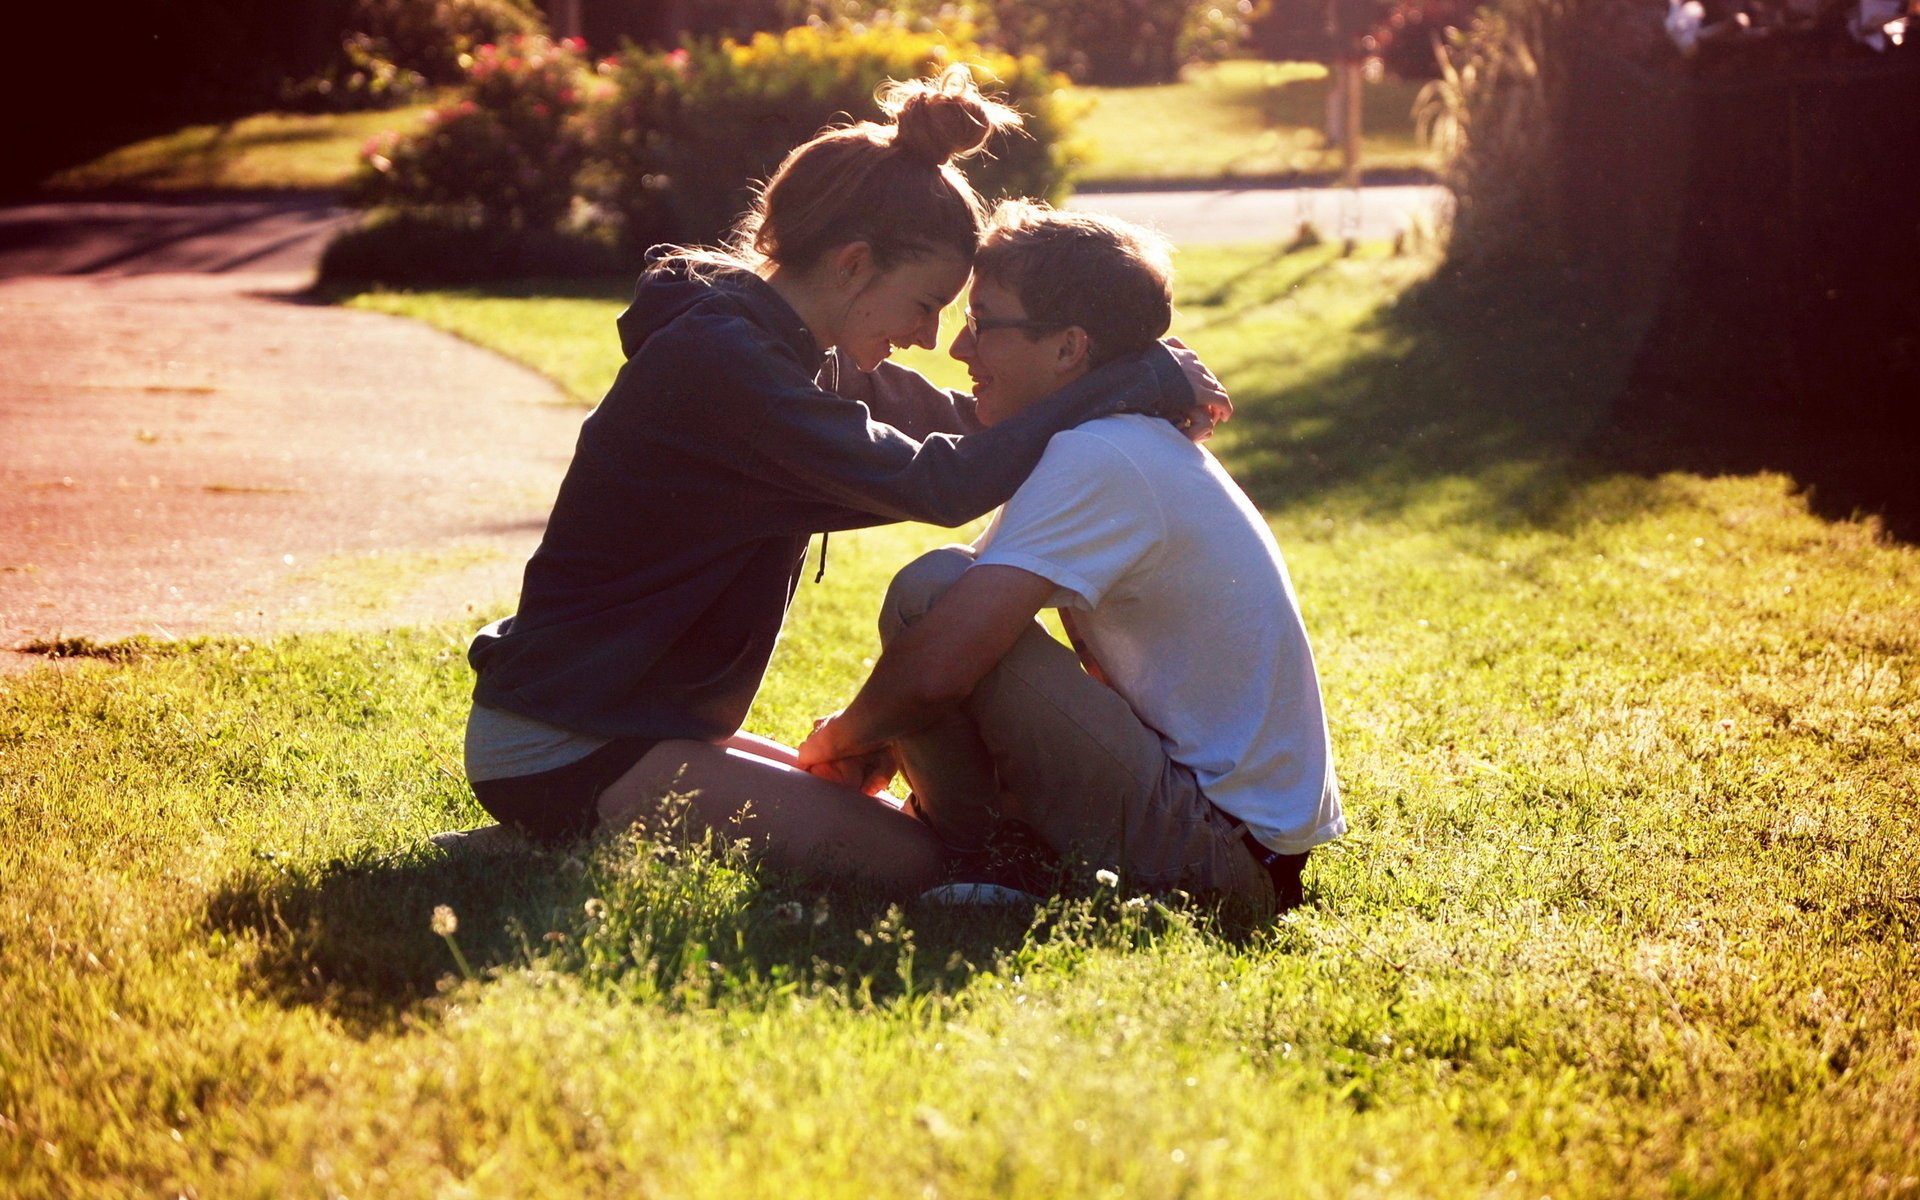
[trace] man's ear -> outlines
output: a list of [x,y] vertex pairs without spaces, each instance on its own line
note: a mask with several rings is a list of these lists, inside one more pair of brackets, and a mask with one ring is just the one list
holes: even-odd
[[855,287],[864,287],[869,280],[875,264],[871,245],[864,241],[853,241],[838,247],[829,254],[826,264],[829,270],[828,279],[834,286]]
[[1059,346],[1057,367],[1063,371],[1077,370],[1089,366],[1092,347],[1090,337],[1082,327],[1070,326],[1063,332]]

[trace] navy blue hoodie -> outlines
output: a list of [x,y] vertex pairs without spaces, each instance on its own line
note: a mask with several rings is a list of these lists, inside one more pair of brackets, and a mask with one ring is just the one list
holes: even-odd
[[1014,418],[981,430],[968,397],[944,391],[892,363],[869,375],[821,351],[788,303],[750,271],[668,260],[649,269],[618,324],[627,361],[606,397],[585,421],[541,543],[526,567],[517,613],[480,631],[470,649],[478,703],[597,737],[722,739],[737,731],[761,682],[804,563],[809,535],[904,520],[959,526],[1005,501],[1034,468],[1053,432],[1117,411],[1182,412],[1194,394],[1171,355],[1162,347],[1102,367]]

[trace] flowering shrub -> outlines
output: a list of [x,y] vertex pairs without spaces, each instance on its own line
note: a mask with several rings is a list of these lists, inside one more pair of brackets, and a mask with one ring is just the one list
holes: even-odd
[[371,54],[404,70],[418,73],[433,83],[456,83],[462,76],[464,58],[484,46],[545,33],[545,24],[531,0],[355,0],[348,27],[363,39]]
[[351,111],[391,107],[410,102],[428,87],[422,73],[401,67],[385,57],[384,50],[368,35],[356,32],[343,39],[338,56],[324,70],[308,78],[283,83],[278,98],[281,106],[301,111]]
[[470,86],[468,97],[433,112],[425,130],[405,138],[387,134],[368,144],[363,155],[366,167],[353,190],[353,198],[365,205],[386,205],[493,228],[550,229],[569,211],[585,152],[577,120],[591,79],[579,43],[554,43],[543,37],[515,37],[499,45],[483,45],[464,62]]
[[751,201],[753,184],[769,175],[788,151],[831,123],[881,117],[873,94],[884,80],[921,77],[959,60],[975,64],[981,85],[1018,108],[1027,118],[1025,133],[998,137],[988,148],[993,157],[970,159],[965,168],[976,186],[989,195],[1060,196],[1073,163],[1060,80],[1033,57],[1019,58],[953,44],[943,37],[880,21],[863,29],[800,27],[739,42],[702,43],[666,54],[633,54],[600,66],[612,88],[588,115],[589,141],[595,164],[585,173],[590,197],[623,222],[623,239],[631,246],[665,238],[710,241],[720,236]]

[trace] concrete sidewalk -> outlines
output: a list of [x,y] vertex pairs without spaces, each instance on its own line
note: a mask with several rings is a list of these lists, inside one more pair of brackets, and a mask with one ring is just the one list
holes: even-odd
[[312,271],[330,238],[354,219],[327,194],[295,192],[247,197],[194,197],[50,201],[0,207],[0,278],[30,275],[223,274],[236,273],[301,275]]
[[[342,216],[326,205],[233,201],[209,206],[126,204],[13,208],[0,217],[0,649],[76,637],[177,636],[478,619],[483,611],[512,603],[522,565],[538,539],[583,414],[546,379],[490,353],[413,322],[301,301],[320,247]],[[0,670],[38,660],[0,652]]]
[[1394,185],[1348,189],[1326,188],[1260,188],[1076,193],[1065,205],[1070,209],[1101,213],[1153,228],[1180,244],[1276,243],[1292,240],[1303,223],[1312,225],[1327,240],[1388,241],[1419,223],[1429,230],[1437,228],[1451,201],[1446,189],[1435,185]]

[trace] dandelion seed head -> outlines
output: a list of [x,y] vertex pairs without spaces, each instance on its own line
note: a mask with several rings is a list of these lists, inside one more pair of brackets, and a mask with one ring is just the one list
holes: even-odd
[[442,904],[434,908],[431,919],[431,927],[434,934],[443,938],[452,936],[458,929],[458,921],[456,914],[449,906]]

